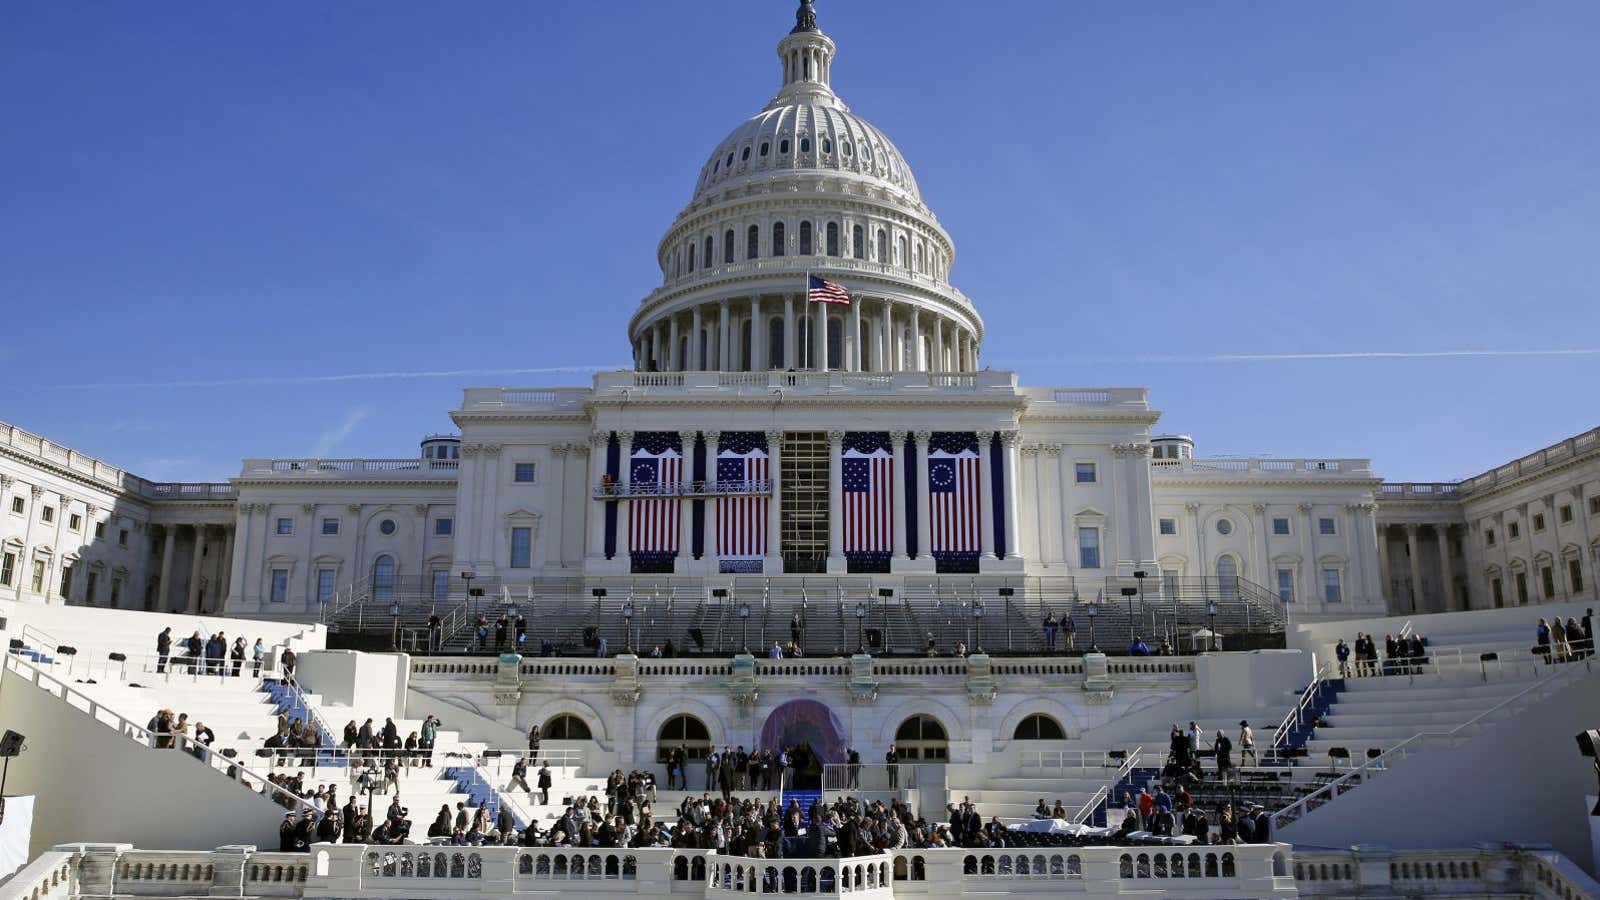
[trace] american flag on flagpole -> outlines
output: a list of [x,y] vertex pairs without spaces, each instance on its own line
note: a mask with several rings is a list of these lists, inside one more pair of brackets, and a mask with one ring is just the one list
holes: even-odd
[[847,289],[840,284],[817,276],[808,274],[808,300],[812,302],[847,305],[851,304],[851,298]]
[[683,458],[677,447],[666,447],[653,450],[646,447],[639,447],[634,450],[630,463],[631,490],[633,494],[658,494],[662,496],[630,500],[629,553],[634,554],[654,554],[675,556],[679,548],[680,500],[677,496],[683,473]]
[[[731,488],[748,492],[733,496],[717,496],[717,542],[715,550],[718,559],[724,561],[742,561],[759,560],[766,554],[767,538],[768,496],[751,493],[759,483],[769,480],[769,457],[765,448],[756,444],[755,440],[742,441],[724,432],[716,463],[716,482],[725,490]],[[723,571],[739,571],[746,567],[724,567]]]
[[930,549],[933,554],[973,554],[980,550],[980,498],[979,457],[975,449],[963,447],[958,451],[931,448],[927,465],[930,502]]
[[882,445],[866,451],[847,444],[842,453],[843,550],[847,554],[889,554],[893,548],[893,454]]

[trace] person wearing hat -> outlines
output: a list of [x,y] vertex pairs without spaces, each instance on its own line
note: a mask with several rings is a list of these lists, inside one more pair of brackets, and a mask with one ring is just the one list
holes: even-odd
[[1239,738],[1240,766],[1246,765],[1245,759],[1249,760],[1248,764],[1254,766],[1259,764],[1255,748],[1253,732],[1247,720],[1241,720],[1239,724],[1240,728]]

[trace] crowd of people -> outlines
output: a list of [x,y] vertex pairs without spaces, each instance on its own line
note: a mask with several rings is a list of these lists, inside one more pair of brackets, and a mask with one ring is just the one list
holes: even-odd
[[1539,617],[1536,629],[1536,651],[1546,663],[1574,661],[1594,655],[1594,608],[1587,608],[1582,621],[1569,615],[1564,622],[1560,616]]
[[1199,844],[1233,844],[1268,843],[1271,839],[1271,823],[1269,810],[1255,803],[1219,803],[1210,815],[1196,803],[1185,786],[1179,782],[1169,793],[1169,787],[1164,781],[1153,795],[1147,786],[1137,796],[1123,795],[1124,816],[1116,834],[1117,839],[1126,839],[1134,833],[1142,831],[1157,836],[1189,835]]
[[169,664],[176,670],[180,666],[185,668],[188,674],[200,674],[220,676],[239,677],[247,661],[252,663],[252,677],[258,677],[268,652],[263,640],[258,637],[253,645],[247,645],[244,636],[237,636],[230,647],[227,636],[220,631],[204,638],[198,629],[180,642],[174,639],[170,625],[158,633],[156,641],[157,661],[156,674],[167,673]]
[[1412,675],[1420,673],[1428,661],[1428,640],[1419,633],[1386,636],[1382,659],[1373,635],[1358,632],[1354,645],[1350,645],[1341,636],[1334,649],[1341,677],[1365,677],[1385,675]]

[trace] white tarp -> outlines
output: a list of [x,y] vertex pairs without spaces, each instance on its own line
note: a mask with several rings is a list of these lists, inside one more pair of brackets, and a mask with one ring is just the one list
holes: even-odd
[[1064,819],[1036,819],[1011,825],[1011,830],[1033,833],[1065,834],[1074,836],[1110,834],[1110,829],[1074,823]]
[[0,820],[0,880],[8,877],[25,865],[28,860],[35,796],[13,796],[3,798],[4,807],[3,816]]

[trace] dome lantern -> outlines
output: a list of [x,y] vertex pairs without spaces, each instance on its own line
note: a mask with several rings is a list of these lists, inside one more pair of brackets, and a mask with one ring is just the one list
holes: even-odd
[[778,49],[782,72],[780,100],[790,101],[797,95],[823,95],[831,97],[831,65],[836,50],[835,43],[816,25],[816,16],[811,0],[803,0],[796,14],[797,23],[793,30],[779,42]]

